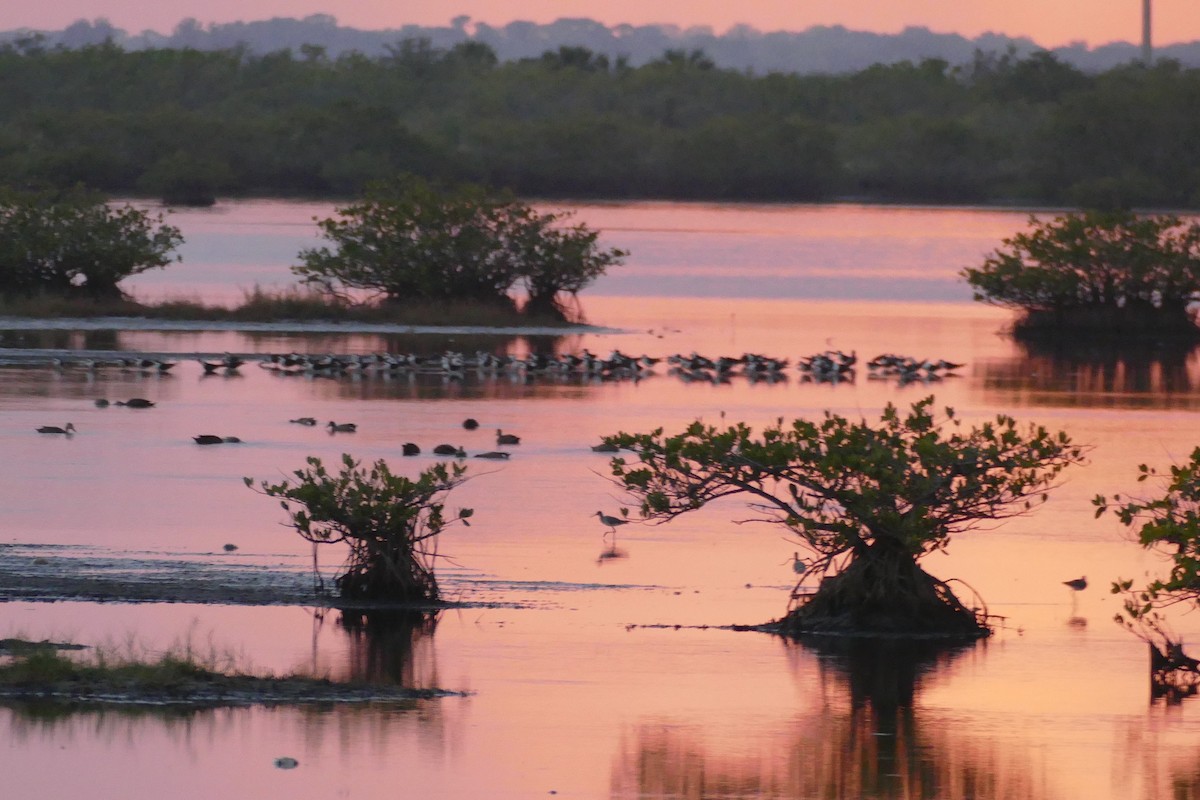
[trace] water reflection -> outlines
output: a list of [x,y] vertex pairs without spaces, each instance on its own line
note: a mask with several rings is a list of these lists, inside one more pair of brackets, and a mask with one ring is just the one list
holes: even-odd
[[1017,344],[1015,357],[984,359],[974,366],[986,397],[990,402],[1063,407],[1141,407],[1192,408],[1200,407],[1195,391],[1200,385],[1200,347],[1160,345],[1103,347],[1059,344],[1053,345]]
[[583,333],[546,334],[476,333],[353,333],[254,331],[195,331],[86,329],[78,330],[58,330],[0,329],[0,348],[117,352],[178,353],[231,352],[266,354],[278,352],[327,353],[410,353],[433,354],[450,350],[472,354],[478,351],[521,356],[534,352],[558,354],[580,350]]
[[122,332],[114,330],[86,330],[82,331],[62,330],[0,330],[0,347],[19,349],[92,350],[120,350]]
[[340,612],[338,626],[345,632],[348,643],[346,655],[346,681],[391,684],[413,689],[440,689],[433,639],[438,619],[437,614],[408,610],[378,610]]
[[[846,686],[852,708],[866,707],[882,719],[895,715],[897,709],[911,707],[922,682],[946,673],[951,664],[964,653],[979,648],[986,648],[986,640],[953,645],[912,639],[886,639],[847,637],[802,637],[799,645],[789,644],[791,648],[801,647],[817,653],[823,681]],[[793,650],[793,662],[800,655]]]
[[958,657],[983,643],[948,649],[921,642],[829,640],[786,645],[797,671],[817,671],[819,689],[812,711],[804,712],[765,742],[709,744],[701,731],[655,721],[639,725],[620,751],[612,772],[612,797],[682,798],[799,797],[852,798],[1038,798],[1052,796],[1025,760],[983,737],[971,735],[915,703],[921,684],[944,674]]

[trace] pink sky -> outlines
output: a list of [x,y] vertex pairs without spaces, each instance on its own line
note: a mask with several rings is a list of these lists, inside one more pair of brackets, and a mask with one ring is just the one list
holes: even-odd
[[[826,0],[822,2],[755,0],[731,3],[726,0],[514,0],[315,0],[204,0],[56,0],[52,2],[0,2],[0,31],[20,27],[58,29],[78,19],[106,18],[113,24],[134,33],[149,29],[167,33],[182,19],[192,17],[204,23],[305,16],[316,13],[331,13],[341,24],[366,29],[399,27],[405,24],[443,25],[459,13],[496,26],[518,19],[545,23],[561,17],[588,17],[605,23],[709,25],[719,33],[740,22],[764,31],[779,30],[799,31],[814,25],[840,24],[853,29],[895,33],[909,24],[973,37],[988,30],[1014,36],[1027,35],[1046,47],[1082,40],[1093,46],[1117,40],[1140,41],[1142,0],[904,0]],[[1195,0],[1154,0],[1154,41],[1158,44],[1200,40],[1200,8]]]

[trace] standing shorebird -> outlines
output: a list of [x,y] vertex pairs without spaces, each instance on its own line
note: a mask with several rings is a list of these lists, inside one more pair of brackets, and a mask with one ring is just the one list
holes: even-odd
[[603,525],[609,528],[614,535],[618,526],[628,524],[629,520],[604,514],[602,511],[597,511],[595,514]]
[[1063,582],[1063,584],[1067,586],[1076,592],[1084,590],[1088,584],[1085,576],[1079,578]]

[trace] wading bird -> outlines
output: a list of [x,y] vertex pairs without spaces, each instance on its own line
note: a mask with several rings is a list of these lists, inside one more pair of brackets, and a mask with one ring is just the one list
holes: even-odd
[[603,525],[609,528],[615,536],[616,527],[623,525],[628,524],[629,520],[604,514],[602,511],[597,511],[595,514]]

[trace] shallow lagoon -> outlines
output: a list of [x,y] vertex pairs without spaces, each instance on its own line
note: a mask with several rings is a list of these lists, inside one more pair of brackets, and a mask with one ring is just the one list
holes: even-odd
[[[1192,796],[1200,785],[1200,706],[1150,704],[1144,645],[1112,623],[1111,580],[1160,568],[1109,520],[1092,520],[1090,497],[1135,488],[1136,464],[1184,458],[1197,441],[1197,363],[1193,354],[1120,360],[1025,352],[998,334],[1007,315],[974,304],[955,274],[1024,223],[1025,212],[839,207],[637,205],[580,206],[578,216],[634,255],[582,299],[590,321],[605,328],[559,337],[387,334],[5,331],[2,344],[187,353],[551,348],[651,354],[764,352],[793,359],[835,346],[868,357],[887,351],[967,362],[961,377],[929,386],[859,380],[834,387],[800,382],[688,384],[664,372],[640,382],[304,379],[244,367],[238,376],[204,378],[197,363],[182,362],[169,377],[9,366],[0,373],[0,428],[3,537],[10,559],[44,557],[81,571],[171,563],[305,575],[311,553],[284,528],[277,505],[245,489],[241,476],[273,478],[300,466],[307,455],[399,459],[402,442],[463,444],[472,453],[493,448],[496,427],[524,437],[508,463],[470,462],[475,477],[451,501],[477,509],[472,528],[451,530],[442,543],[446,592],[469,606],[442,614],[434,628],[361,635],[313,609],[180,604],[6,603],[5,635],[164,647],[183,638],[262,670],[308,669],[338,677],[373,677],[472,693],[407,707],[263,709],[172,714],[103,710],[56,716],[18,707],[0,711],[6,738],[0,761],[15,796],[332,797],[920,797],[1147,798]],[[825,410],[873,417],[886,402],[908,403],[930,393],[971,420],[1003,412],[1065,430],[1096,449],[1037,514],[958,539],[926,568],[970,583],[1005,621],[991,641],[925,661],[910,685],[843,655],[715,627],[777,618],[786,606],[793,546],[768,527],[730,524],[742,510],[733,502],[660,527],[626,525],[616,542],[624,557],[610,559],[594,510],[616,511],[620,500],[591,444],[616,429],[676,428],[697,417],[757,422]],[[298,249],[315,243],[311,220],[328,206],[244,202],[174,216],[188,240],[182,265],[135,280],[139,295],[235,300],[243,288],[290,282],[286,267]],[[359,423],[358,434],[339,436],[286,423],[299,415]],[[93,398],[154,398],[155,409],[94,408]],[[81,430],[71,440],[39,438],[31,429],[70,420]],[[199,449],[189,438],[198,433],[238,435],[244,445]],[[1060,582],[1083,574],[1092,586],[1075,596]],[[282,754],[300,759],[294,771],[273,768]],[[458,426],[469,415],[483,423],[473,434]],[[911,690],[911,703],[883,702]]]

